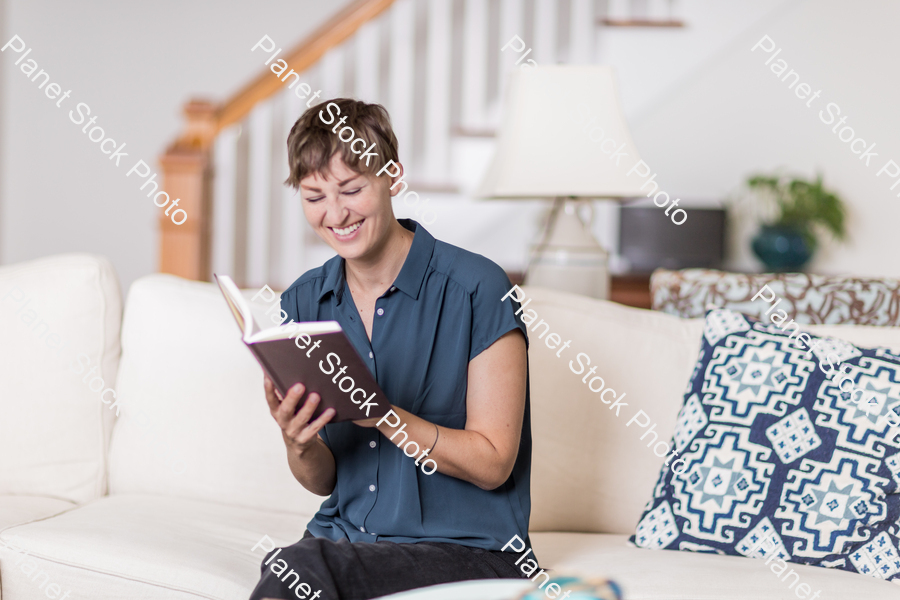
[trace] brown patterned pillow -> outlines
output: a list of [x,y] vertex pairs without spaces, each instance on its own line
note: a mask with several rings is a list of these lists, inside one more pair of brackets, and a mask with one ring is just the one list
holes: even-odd
[[887,278],[869,278],[842,276],[825,276],[800,273],[778,273],[744,274],[704,269],[688,269],[676,271],[657,269],[651,279],[652,309],[687,318],[702,318],[708,304],[740,312],[761,319],[768,306],[765,302],[750,300],[765,284],[783,301],[779,304],[797,324],[849,324],[879,326],[900,326],[900,280]]

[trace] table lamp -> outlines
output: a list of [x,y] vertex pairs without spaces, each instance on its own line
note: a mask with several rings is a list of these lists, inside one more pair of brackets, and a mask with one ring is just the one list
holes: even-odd
[[[644,195],[640,189],[642,177],[627,172],[640,160],[619,105],[617,88],[612,68],[608,66],[584,66],[557,65],[533,67],[511,73],[497,148],[492,162],[476,193],[479,197],[513,199],[553,198],[553,205],[545,228],[531,249],[525,283],[605,299],[609,296],[608,254],[591,233],[593,216],[589,200],[594,198],[619,200]],[[586,220],[579,215],[584,212],[590,213]]]

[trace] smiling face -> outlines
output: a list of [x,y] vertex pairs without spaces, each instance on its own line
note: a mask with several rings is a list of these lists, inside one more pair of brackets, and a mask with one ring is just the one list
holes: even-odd
[[376,177],[372,174],[362,174],[352,170],[345,165],[339,153],[334,153],[329,163],[329,172],[325,174],[318,172],[308,175],[300,181],[300,191],[305,217],[317,234],[344,259],[373,259],[384,248],[393,227],[397,223],[392,211],[391,196],[400,191],[401,185],[390,191],[393,180],[387,176]]

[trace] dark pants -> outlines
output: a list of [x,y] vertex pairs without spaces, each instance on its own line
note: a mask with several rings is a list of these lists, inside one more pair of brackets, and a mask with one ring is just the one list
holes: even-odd
[[[307,531],[301,541],[281,550],[268,565],[264,564],[278,549],[271,551],[263,561],[261,578],[249,600],[260,600],[264,598],[313,600],[366,600],[389,594],[431,585],[474,579],[509,578],[525,577],[515,564],[517,554],[486,550],[447,543],[424,542],[413,544],[398,544],[391,542],[353,543],[343,540],[336,542],[322,538],[315,538]],[[290,574],[291,569],[300,577]]]

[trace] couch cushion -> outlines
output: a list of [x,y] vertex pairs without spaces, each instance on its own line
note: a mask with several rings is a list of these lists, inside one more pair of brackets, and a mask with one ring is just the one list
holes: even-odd
[[[550,325],[550,333],[558,333],[564,342],[571,339],[570,348],[551,350],[538,336],[545,328],[532,333],[529,355],[534,446],[533,453],[531,530],[540,531],[575,531],[631,534],[637,523],[665,459],[657,457],[647,445],[653,434],[640,439],[654,424],[659,439],[668,440],[672,436],[683,395],[698,356],[703,326],[703,319],[684,320],[664,313],[631,308],[614,303],[538,288],[525,288],[525,299],[533,299],[528,306]],[[841,325],[817,325],[804,328],[815,335],[838,337],[859,345],[900,348],[900,328]],[[578,371],[577,353],[584,353],[598,369],[589,377],[601,376],[616,395],[626,393],[619,417],[598,397],[606,392],[594,393],[582,382],[589,368],[577,376],[569,365]],[[646,429],[639,429],[636,423],[626,424],[641,409],[652,421]]]
[[819,598],[864,598],[868,600],[888,600],[897,598],[900,588],[895,584],[832,569],[794,564],[789,565],[799,576],[799,582],[791,590],[788,585],[796,580],[794,575],[785,583],[761,560],[739,557],[694,553],[646,550],[626,545],[628,536],[567,533],[533,533],[531,537],[535,553],[541,566],[557,570],[558,574],[571,574],[612,578],[621,585],[627,600],[760,600],[797,600],[797,585],[808,584],[812,592],[821,591]]
[[[545,327],[530,333],[529,359],[531,383],[533,450],[531,530],[631,533],[657,476],[661,460],[640,440],[641,432],[635,424],[626,424],[640,409],[649,415],[662,435],[671,435],[684,390],[699,349],[702,322],[687,321],[662,313],[626,307],[615,303],[542,289],[525,287],[525,300],[532,299],[528,306],[565,341],[571,340],[570,348],[552,350],[538,337]],[[621,397],[624,405],[613,409],[601,399],[606,393],[606,400]],[[603,377],[604,389],[593,383],[596,394],[587,387],[596,376]],[[596,365],[596,371],[583,383],[588,371]]]
[[[213,284],[189,281],[168,275],[152,275],[136,281],[130,289],[123,322],[122,347],[118,392],[125,405],[115,429],[110,452],[110,493],[150,493],[313,514],[324,499],[308,492],[291,476],[280,430],[270,414],[263,391],[263,371],[240,339],[240,332],[218,288]],[[259,300],[253,304],[259,320],[274,325],[262,312],[268,305]]]
[[42,519],[55,515],[75,507],[76,505],[69,501],[46,497],[34,496],[19,496],[1,495],[0,500],[0,532],[9,527]]
[[[702,349],[671,446],[682,458],[663,469],[652,499],[632,541],[646,547],[715,552],[766,558],[775,555],[774,565],[787,561],[833,567],[885,579],[900,578],[895,521],[900,517],[900,435],[900,357],[880,349],[864,349],[836,339],[794,339],[773,324],[757,321],[728,310],[712,310],[707,316]],[[837,365],[848,367],[849,388],[838,388]],[[668,454],[667,440],[659,442]]]
[[[0,534],[2,542],[28,552],[54,584],[72,591],[72,598],[90,598],[94,600],[119,600],[123,598],[204,598],[246,600],[259,578],[261,558],[266,554],[259,549],[252,551],[253,546],[266,535],[277,545],[284,546],[295,542],[301,538],[311,514],[300,515],[269,510],[256,510],[213,503],[156,496],[123,494],[104,498],[48,520],[9,529]],[[10,562],[2,561],[3,592],[11,598],[37,598],[34,582]],[[11,556],[8,550],[4,555],[0,545],[0,558]]]
[[[101,392],[114,386],[118,361],[121,302],[119,286],[111,264],[104,258],[86,255],[61,255],[0,268],[0,387],[0,494],[49,496],[78,503],[98,497],[105,492],[106,452],[114,415],[101,401]],[[89,367],[96,368],[88,377]]]

